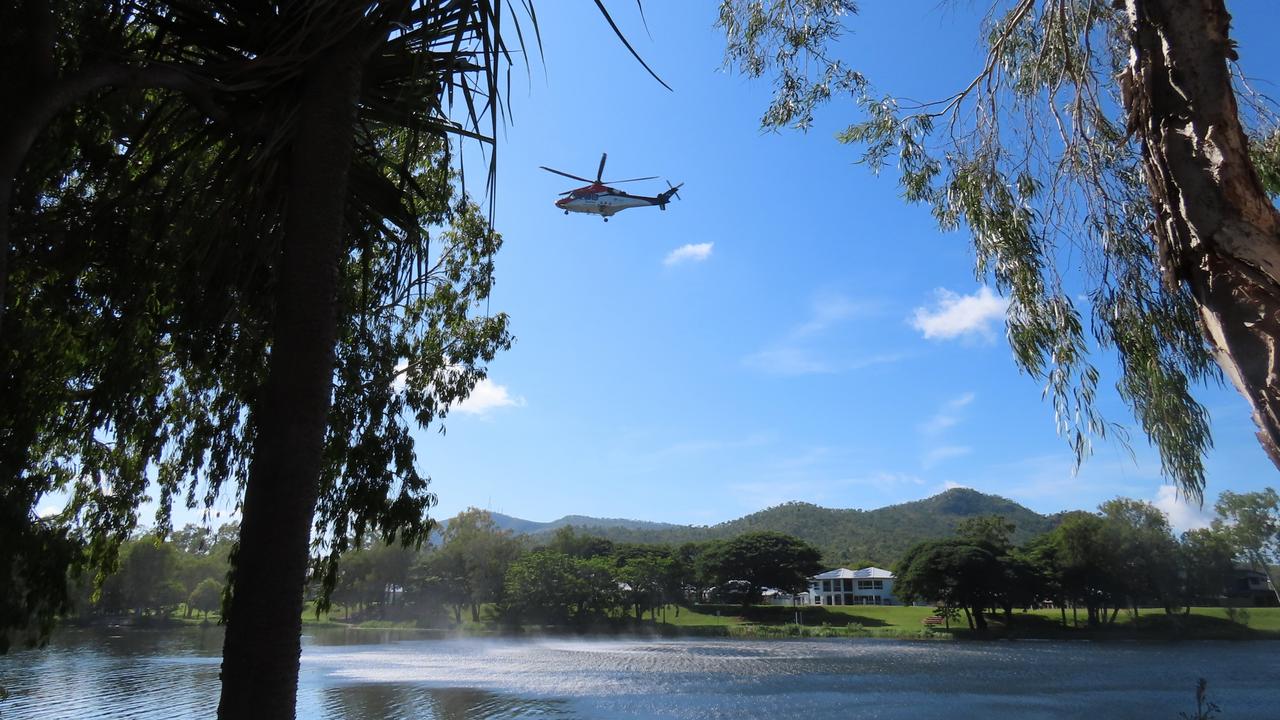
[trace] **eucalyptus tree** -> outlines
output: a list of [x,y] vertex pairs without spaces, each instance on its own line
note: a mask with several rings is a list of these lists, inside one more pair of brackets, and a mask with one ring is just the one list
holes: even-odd
[[1153,602],[1165,608],[1167,614],[1172,614],[1181,597],[1181,587],[1179,547],[1164,512],[1147,502],[1124,498],[1117,498],[1100,504],[1099,509],[1105,521],[1104,538],[1117,562],[1113,569],[1117,584],[1126,595],[1130,609],[1136,616],[1140,603]]
[[[1237,57],[1223,0],[991,0],[981,28],[986,57],[965,86],[937,101],[920,103],[877,92],[870,79],[841,61],[836,43],[857,8],[853,0],[721,0],[719,23],[728,37],[727,61],[749,76],[774,75],[777,91],[761,121],[766,128],[809,128],[818,106],[839,95],[851,96],[862,116],[837,137],[862,149],[861,160],[876,172],[894,160],[906,201],[927,205],[943,230],[966,229],[971,236],[979,279],[989,278],[1008,299],[1007,334],[1019,369],[1044,382],[1060,430],[1083,460],[1093,438],[1113,430],[1095,404],[1098,380],[1089,342],[1116,350],[1122,367],[1117,389],[1160,454],[1163,470],[1189,497],[1202,498],[1204,454],[1211,444],[1207,412],[1192,396],[1192,386],[1226,374],[1251,404],[1260,442],[1275,463],[1280,460],[1280,219],[1267,193],[1278,190],[1280,137],[1273,108],[1234,70]],[[1087,297],[1087,321],[1076,298]]]

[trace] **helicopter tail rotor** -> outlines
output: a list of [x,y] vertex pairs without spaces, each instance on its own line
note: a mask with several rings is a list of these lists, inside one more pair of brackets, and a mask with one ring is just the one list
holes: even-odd
[[658,195],[658,204],[661,209],[665,210],[665,206],[671,199],[673,197],[679,198],[678,189],[683,186],[683,182],[673,186],[668,182],[669,189],[663,192]]

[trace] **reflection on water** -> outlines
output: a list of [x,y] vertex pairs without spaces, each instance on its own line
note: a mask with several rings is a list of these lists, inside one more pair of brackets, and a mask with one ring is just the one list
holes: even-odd
[[[1014,642],[906,642],[861,640],[745,641],[729,640],[613,641],[426,639],[414,634],[370,634],[338,631],[307,636],[303,653],[298,717],[322,720],[476,720],[494,718],[766,718],[855,716],[861,718],[1175,718],[1192,707],[1195,679],[1204,675],[1225,719],[1280,717],[1280,647],[1272,643],[1192,643],[1160,646]],[[0,657],[0,683],[10,691],[10,700],[0,702],[0,718],[11,720],[66,718],[211,718],[217,703],[220,630],[208,628],[178,631],[68,632],[58,637],[51,648]]]

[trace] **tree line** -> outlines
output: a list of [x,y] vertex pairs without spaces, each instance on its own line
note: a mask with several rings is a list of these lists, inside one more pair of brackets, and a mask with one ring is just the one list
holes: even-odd
[[[510,624],[588,625],[648,616],[655,621],[661,609],[707,600],[745,605],[757,601],[765,587],[798,592],[821,567],[821,552],[801,540],[776,532],[751,532],[729,539],[671,545],[619,543],[564,527],[539,544],[535,538],[500,529],[486,511],[471,508],[451,519],[424,548],[373,541],[344,556],[330,580],[318,572],[307,590],[315,608],[345,620],[392,620],[434,625],[489,621]],[[181,611],[187,616],[219,610],[229,555],[238,535],[238,525],[226,525],[216,531],[188,525],[163,542],[152,535],[137,536],[123,544],[119,569],[96,586],[87,581],[73,583],[80,616],[132,614],[141,618]]]
[[[621,543],[567,526],[550,535],[518,535],[498,527],[488,512],[472,508],[449,520],[424,547],[370,541],[344,557],[332,575],[318,567],[308,591],[313,607],[346,621],[387,620],[448,627],[477,622],[582,626],[658,617],[666,608],[705,602],[745,605],[760,601],[764,588],[802,592],[811,576],[828,567],[819,550],[803,540],[772,531],[747,532],[732,538],[674,544]],[[1211,525],[1175,535],[1164,513],[1149,503],[1120,497],[1102,504],[1097,512],[1075,511],[1063,514],[1054,528],[1015,546],[1015,524],[996,514],[962,520],[952,537],[921,541],[897,561],[894,594],[904,603],[933,602],[948,620],[964,615],[972,628],[986,628],[988,613],[1047,606],[1059,608],[1063,624],[1082,621],[1090,627],[1113,623],[1121,611],[1154,608],[1171,615],[1195,605],[1218,605],[1242,562],[1269,576],[1280,555],[1280,495],[1271,489],[1251,493],[1222,493]],[[81,616],[131,614],[144,617],[181,610],[186,617],[220,611],[229,555],[238,535],[238,525],[226,525],[216,530],[188,525],[162,543],[153,536],[136,536],[122,547],[120,569],[97,585],[84,580],[72,584]]]
[[958,524],[954,537],[922,542],[910,549],[897,565],[896,595],[905,602],[936,602],[940,613],[949,620],[963,612],[971,628],[986,629],[986,613],[1002,610],[1008,618],[1015,610],[1050,605],[1059,609],[1065,627],[1069,608],[1076,622],[1081,609],[1090,628],[1114,622],[1120,611],[1154,607],[1171,616],[1194,605],[1217,605],[1236,575],[1237,563],[1245,563],[1267,576],[1272,592],[1271,566],[1280,559],[1280,496],[1269,488],[1253,493],[1223,492],[1215,506],[1216,516],[1208,527],[1190,530],[1176,538],[1164,512],[1149,503],[1120,497],[1103,503],[1096,514],[1079,510],[1064,514],[1056,528],[1017,547],[1010,541],[1015,526],[1000,516],[977,517]]

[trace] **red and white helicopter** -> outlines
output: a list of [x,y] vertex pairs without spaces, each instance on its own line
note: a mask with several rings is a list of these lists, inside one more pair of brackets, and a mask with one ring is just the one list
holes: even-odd
[[606,223],[609,217],[624,209],[648,206],[657,206],[664,211],[666,206],[673,196],[678,197],[678,190],[684,183],[673,186],[668,182],[669,189],[655,196],[633,195],[613,188],[608,185],[654,179],[659,176],[653,176],[615,181],[602,182],[601,178],[608,154],[603,152],[595,181],[543,166],[539,168],[553,173],[591,184],[559,194],[564,196],[554,203],[566,213],[574,212],[600,214]]

